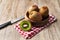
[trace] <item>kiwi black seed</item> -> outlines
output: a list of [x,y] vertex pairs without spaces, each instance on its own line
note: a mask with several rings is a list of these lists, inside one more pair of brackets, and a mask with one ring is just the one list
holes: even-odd
[[24,20],[20,22],[20,28],[25,31],[27,31],[31,29],[31,24],[28,20]]

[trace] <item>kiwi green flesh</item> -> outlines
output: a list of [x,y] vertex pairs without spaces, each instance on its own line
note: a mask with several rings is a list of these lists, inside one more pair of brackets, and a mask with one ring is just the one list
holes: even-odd
[[[27,31],[31,29],[31,23],[28,21],[22,21],[20,24],[20,28],[25,31]],[[25,25],[26,23],[27,27],[22,26]]]

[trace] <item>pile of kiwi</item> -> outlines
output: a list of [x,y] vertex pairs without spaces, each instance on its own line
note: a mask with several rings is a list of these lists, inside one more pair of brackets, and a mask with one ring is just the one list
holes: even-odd
[[44,20],[49,17],[49,11],[47,6],[43,6],[39,8],[37,5],[34,5],[30,8],[29,9],[27,12],[29,13],[29,18],[34,21],[41,22],[43,20]]
[[[26,14],[28,14],[26,16],[28,19],[28,20],[25,20],[20,23],[20,28],[25,31],[27,31],[31,29],[31,21],[29,21],[29,18],[31,20],[34,22],[40,23],[39,22],[43,21],[49,17],[49,11],[47,6],[44,6],[40,8],[36,5],[34,5],[30,8],[29,8]],[[26,18],[25,17],[25,19],[26,19]]]

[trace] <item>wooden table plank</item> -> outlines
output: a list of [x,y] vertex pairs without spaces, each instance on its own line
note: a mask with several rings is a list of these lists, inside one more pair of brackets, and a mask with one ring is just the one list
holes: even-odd
[[[0,0],[0,24],[1,24],[10,20],[21,17],[21,16],[25,15],[26,11],[31,5],[36,4],[40,7],[43,6],[44,6],[44,5],[49,7],[49,13],[55,15],[58,20],[58,21],[54,23],[47,28],[46,28],[39,33],[31,39],[27,39],[30,40],[60,40],[60,0]],[[1,30],[0,31],[0,40],[27,40],[23,38],[14,28],[14,26],[15,24],[9,26],[8,27]]]

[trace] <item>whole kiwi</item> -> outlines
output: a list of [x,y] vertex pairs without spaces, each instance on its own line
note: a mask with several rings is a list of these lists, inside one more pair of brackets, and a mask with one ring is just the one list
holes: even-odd
[[43,19],[42,18],[39,12],[35,11],[32,11],[30,15],[29,16],[30,19],[34,21],[39,22]]
[[42,6],[44,7],[41,7],[39,11],[42,17],[42,21],[43,20],[49,17],[49,10],[47,6]]
[[37,5],[35,5],[31,6],[28,10],[29,14],[31,14],[32,11],[35,11],[39,12],[39,9]]

